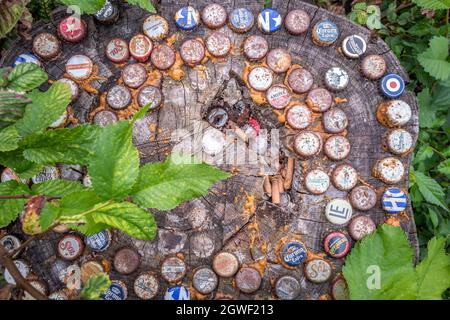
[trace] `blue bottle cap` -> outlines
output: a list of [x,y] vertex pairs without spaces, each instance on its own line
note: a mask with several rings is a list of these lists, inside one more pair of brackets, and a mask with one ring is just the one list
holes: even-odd
[[281,254],[283,262],[292,267],[296,267],[303,263],[306,259],[307,255],[307,250],[305,246],[302,242],[294,240],[285,244],[282,250]]
[[313,36],[315,37],[317,41],[324,44],[325,45],[330,45],[336,41],[338,39],[339,35],[339,30],[336,24],[329,20],[325,20],[315,25],[313,32],[314,32]]
[[260,12],[258,16],[258,26],[261,31],[265,33],[272,33],[277,31],[281,28],[282,22],[282,18],[278,11],[272,8],[267,8]]
[[85,241],[86,245],[93,251],[97,251],[98,252],[106,250],[108,248],[111,241],[111,234],[109,230],[104,230],[100,232],[91,236],[86,236]]
[[230,14],[229,19],[230,24],[232,28],[233,29],[238,32],[245,32],[249,31],[252,27],[254,23],[254,17],[251,11],[245,8],[238,8],[233,10]]
[[186,6],[177,11],[175,15],[175,22],[178,28],[182,30],[193,30],[199,23],[200,19],[200,15],[198,11],[194,8],[191,6]]
[[395,187],[391,187],[386,190],[383,194],[382,199],[382,206],[383,210],[390,214],[398,214],[404,211],[408,204],[408,198],[406,194],[400,189]]
[[103,300],[126,300],[128,295],[128,292],[126,286],[122,281],[114,280],[113,280],[108,290],[101,296]]
[[400,96],[403,92],[405,88],[405,84],[403,78],[398,75],[393,73],[389,73],[382,78],[381,83],[381,88],[382,92],[386,97],[391,98],[396,98]]
[[37,57],[32,53],[26,53],[22,54],[19,54],[21,55],[17,56],[13,64],[13,67],[15,67],[20,64],[28,62],[29,63],[33,63],[39,66],[41,66],[41,63]]
[[189,290],[185,287],[180,285],[176,285],[178,286],[169,287],[166,292],[164,298],[164,300],[190,300],[190,295]]

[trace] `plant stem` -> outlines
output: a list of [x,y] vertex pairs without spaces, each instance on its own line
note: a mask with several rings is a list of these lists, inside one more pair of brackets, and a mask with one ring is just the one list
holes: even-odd
[[36,237],[36,235],[32,235],[34,236],[30,236],[30,238],[29,238],[16,249],[7,255],[10,256],[8,257],[15,258],[13,257],[23,249],[29,245]]
[[450,9],[447,9],[447,12],[445,20],[446,24],[446,38],[448,38],[449,32],[449,19]]
[[441,152],[435,148],[433,147],[429,144],[420,139],[418,139],[418,141],[425,145],[429,146],[434,152],[440,156],[445,160],[449,159]]
[[34,196],[31,195],[0,195],[0,200],[3,199],[29,199]]
[[9,272],[15,281],[17,285],[26,291],[33,297],[38,300],[48,300],[48,297],[47,297],[31,285],[21,274],[14,263],[14,261],[9,257],[7,252],[5,248],[0,244],[0,264],[4,266]]

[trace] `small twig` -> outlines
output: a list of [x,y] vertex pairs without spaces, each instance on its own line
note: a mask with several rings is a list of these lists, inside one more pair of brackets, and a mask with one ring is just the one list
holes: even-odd
[[37,235],[33,235],[29,238],[16,249],[9,253],[8,256],[12,258],[14,258],[14,256],[26,247],[34,240],[35,240],[36,236]]
[[271,182],[272,196],[272,203],[277,204],[281,203],[280,202],[280,196],[278,179],[274,177]]
[[268,193],[272,193],[272,189],[269,176],[265,176],[263,186],[265,192]]
[[287,167],[286,174],[284,182],[284,189],[288,190],[291,188],[293,179],[294,170],[295,162],[295,158],[288,157]]

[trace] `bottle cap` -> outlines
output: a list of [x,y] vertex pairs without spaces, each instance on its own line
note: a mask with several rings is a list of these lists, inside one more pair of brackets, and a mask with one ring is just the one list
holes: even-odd
[[366,186],[356,186],[352,191],[350,195],[350,201],[353,207],[358,210],[362,211],[366,211],[372,209],[376,204],[377,200],[377,196],[375,190],[370,187]]
[[202,62],[205,56],[205,49],[203,43],[198,40],[194,39],[191,39],[186,41],[181,45],[180,50],[180,55],[182,59],[186,64],[190,65],[194,65],[198,64]]
[[285,18],[285,26],[288,32],[293,35],[299,35],[306,32],[308,30],[310,23],[310,18],[308,14],[308,13],[303,10],[299,9],[295,10],[293,10],[288,13]]
[[347,284],[345,280],[342,276],[339,276],[333,281],[331,289],[331,294],[334,300],[349,300],[349,293]]
[[298,104],[288,108],[286,115],[286,120],[289,126],[297,130],[305,129],[311,125],[313,119],[312,117],[312,113],[308,107],[302,104]]
[[182,30],[192,30],[197,27],[200,21],[200,15],[198,11],[194,8],[191,6],[187,6],[178,10],[175,15],[175,25]]
[[129,43],[129,50],[131,55],[134,59],[138,61],[143,62],[147,61],[151,54],[153,49],[153,44],[151,40],[146,36],[142,34],[138,34],[131,38],[131,39]]
[[352,208],[350,204],[347,200],[341,199],[334,199],[327,203],[325,210],[325,215],[328,220],[332,223],[338,225],[342,225],[347,223],[351,219],[352,215]]
[[18,65],[22,63],[33,63],[41,67],[42,65],[37,56],[30,52],[31,53],[24,53],[17,56],[12,66],[14,68]]
[[282,109],[286,107],[290,102],[292,97],[290,92],[288,88],[286,86],[282,85],[273,85],[267,90],[266,94],[266,98],[271,107],[275,108],[276,109]]
[[58,128],[64,126],[65,122],[66,124],[68,113],[67,115],[67,110],[65,110],[62,116],[50,125],[49,124],[49,128]]
[[108,249],[111,242],[112,238],[111,232],[108,230],[103,230],[93,235],[85,237],[85,242],[88,247],[93,251],[97,252],[101,252],[106,250]]
[[374,232],[376,228],[376,226],[373,220],[368,216],[367,216],[359,215],[361,216],[354,217],[351,221],[348,227],[348,230],[351,237],[356,241],[358,241],[362,239],[366,236]]
[[388,157],[378,161],[375,166],[374,170],[375,175],[386,184],[394,184],[400,182],[403,178],[405,174],[405,170],[403,165],[401,161],[394,157]]
[[157,69],[162,70],[166,70],[172,67],[175,62],[176,56],[176,55],[173,49],[167,45],[163,44],[160,44],[155,47],[151,55],[151,61],[152,63]]
[[178,282],[182,280],[186,274],[186,270],[187,268],[185,262],[181,259],[177,257],[173,256],[175,257],[170,257],[165,259],[162,264],[161,268],[161,272],[162,276],[166,281],[171,282]]
[[379,104],[377,112],[377,118],[381,124],[391,128],[396,127],[402,126],[409,122],[412,116],[411,108],[408,103],[401,100],[389,100],[391,101],[386,101]]
[[350,165],[346,164],[341,164],[334,169],[332,173],[332,177],[331,179],[334,186],[338,189],[342,191],[348,191],[354,188],[358,181],[358,174],[356,170]]
[[229,37],[223,33],[221,32],[216,31],[209,35],[206,40],[206,46],[209,53],[213,56],[219,58],[225,57],[230,51],[231,49],[231,41]]
[[304,272],[307,279],[314,283],[323,283],[329,280],[331,276],[332,272],[332,268],[330,263],[325,260],[321,259],[312,259],[305,264]]
[[254,17],[251,11],[245,8],[237,8],[232,11],[231,12],[229,16],[229,25],[232,30],[239,33],[243,33],[247,32],[253,27],[254,23]]
[[334,43],[338,39],[339,35],[339,30],[336,24],[329,20],[325,20],[317,23],[314,27],[312,31],[312,39],[315,44],[322,46],[328,46]]
[[397,214],[401,213],[407,209],[408,203],[408,198],[405,192],[400,189],[396,187],[392,187],[387,189],[383,194],[381,201],[383,210],[390,214]]
[[130,274],[136,271],[140,264],[140,256],[136,250],[129,248],[123,248],[115,253],[114,260],[113,264],[116,271],[121,274],[126,275]]
[[84,244],[82,240],[78,235],[72,234],[68,234],[63,237],[59,240],[57,248],[58,254],[63,260],[71,261],[75,260],[80,257],[83,252],[84,248]]
[[194,272],[192,280],[193,285],[196,290],[202,294],[208,294],[214,291],[216,288],[218,284],[218,278],[214,271],[209,268],[205,267],[202,267]]
[[239,268],[239,261],[235,255],[231,253],[227,252],[220,252],[214,257],[213,262],[213,270],[221,277],[228,278],[234,276]]
[[[104,110],[97,112],[94,116],[93,120],[94,124],[96,124],[102,127],[103,127],[109,124],[116,123],[118,120],[116,114],[110,111],[106,110]],[[86,186],[84,183],[85,178],[84,180],[83,178],[83,184]]]
[[66,71],[73,79],[79,80],[83,80],[88,79],[91,75],[93,71],[93,64],[92,60],[88,57],[84,55],[75,55],[70,58],[65,65]]
[[112,280],[109,289],[101,296],[103,300],[126,300],[128,296],[128,291],[125,283],[119,280]]
[[402,77],[401,78],[398,74],[390,73],[389,73],[382,78],[381,83],[381,90],[384,95],[389,98],[396,98],[402,95],[403,92],[405,88],[405,83]]
[[66,78],[62,78],[58,80],[58,82],[68,84],[70,88],[71,92],[71,101],[73,102],[77,100],[80,94],[80,90],[78,84],[74,81],[72,79]]
[[304,181],[305,183],[305,188],[310,192],[314,194],[321,194],[325,193],[328,189],[330,185],[330,181],[329,177],[327,173],[319,169],[316,169],[309,171],[306,176]]
[[109,1],[110,0],[106,0],[104,6],[99,11],[94,14],[95,19],[99,22],[105,24],[112,24],[116,22],[119,17],[119,10],[117,6]]
[[148,85],[150,86],[145,86],[139,90],[137,101],[138,100],[139,107],[143,107],[149,103],[151,103],[151,105],[150,109],[155,109],[159,107],[161,105],[162,101],[162,94],[160,89],[154,86]]
[[368,55],[362,60],[361,65],[361,70],[364,76],[369,79],[371,80],[375,80],[379,79],[385,74],[386,70],[386,63],[383,57],[379,55]]
[[275,9],[271,8],[268,8],[261,11],[258,16],[258,27],[262,32],[267,33],[273,33],[281,29],[282,23],[282,18],[279,12]]
[[57,179],[61,176],[60,175],[59,169],[53,166],[45,166],[41,172],[31,178],[32,182],[35,184],[43,182]]
[[147,79],[148,76],[146,68],[141,64],[139,63],[134,63],[127,65],[122,71],[122,77],[124,84],[131,88],[135,89],[139,87],[143,84],[144,84]]
[[328,158],[332,160],[337,161],[345,159],[348,155],[350,151],[351,147],[350,143],[346,137],[339,135],[331,135],[326,141],[324,147],[324,151]]
[[164,296],[164,300],[190,300],[190,294],[189,289],[184,286],[180,285],[176,285],[178,286],[169,287],[166,292]]
[[60,37],[64,40],[68,42],[74,43],[78,43],[84,39],[87,33],[87,26],[85,22],[80,18],[76,16],[70,16],[63,19],[59,24],[58,29],[58,33]]
[[62,291],[58,291],[53,293],[52,293],[47,297],[51,300],[69,300],[68,296]]
[[247,37],[243,44],[243,47],[244,53],[248,60],[254,61],[259,60],[265,57],[268,52],[269,48],[269,45],[267,41],[264,37],[257,35],[252,35],[248,37]]
[[81,283],[86,284],[89,279],[93,276],[97,274],[101,273],[105,271],[101,263],[100,263],[96,261],[88,261],[84,263],[83,263],[80,268],[81,276]]
[[76,264],[74,264],[67,266],[63,266],[62,268],[58,270],[58,277],[61,282],[64,283],[69,290],[77,290],[81,289],[81,271],[80,267]]
[[0,239],[0,243],[8,253],[11,253],[16,250],[21,246],[21,242],[16,236],[12,235],[5,235]]
[[334,91],[340,91],[346,88],[349,82],[349,77],[346,71],[343,69],[339,67],[331,67],[325,74],[325,84],[328,89]]
[[313,84],[314,80],[312,74],[307,70],[303,68],[296,68],[288,74],[287,79],[288,84],[295,93],[300,94],[305,93],[310,90]]
[[143,31],[145,35],[153,41],[159,41],[165,39],[169,34],[169,24],[167,20],[163,17],[159,15],[151,15],[144,21],[143,26]]
[[300,295],[301,287],[299,281],[295,278],[291,276],[286,275],[281,277],[276,281],[275,286],[275,292],[278,298],[282,300],[293,300],[298,297],[299,293]]
[[227,13],[225,9],[222,5],[215,3],[211,3],[213,4],[208,4],[202,11],[201,17],[203,22],[208,28],[213,29],[217,29],[222,27],[226,24],[227,18]]
[[259,91],[265,91],[271,87],[273,79],[273,74],[268,68],[260,66],[262,67],[256,67],[252,69],[248,75],[248,82],[249,84],[254,90]]
[[333,102],[333,100],[332,96],[329,91],[323,88],[315,88],[308,92],[308,94],[306,100],[307,105],[314,111],[317,112],[324,112],[328,110],[331,106]]
[[327,111],[323,114],[322,121],[325,131],[331,133],[337,134],[342,132],[347,128],[348,124],[348,119],[345,113],[345,112],[340,109],[335,107]]
[[295,136],[294,141],[293,147],[296,153],[303,158],[309,158],[314,156],[320,152],[322,148],[322,139],[320,135],[312,131],[302,131]]
[[342,45],[342,49],[345,55],[349,58],[358,58],[364,54],[366,52],[367,46],[366,42],[363,37],[362,37],[358,35],[351,35],[346,37],[343,41]]
[[159,284],[157,279],[152,273],[147,272],[141,274],[135,279],[134,284],[134,292],[140,299],[145,300],[149,300],[155,298],[158,293],[159,289]]
[[130,104],[132,100],[132,97],[131,92],[127,87],[120,85],[115,85],[115,86],[111,88],[108,92],[106,97],[108,105],[113,109],[118,110],[127,108]]
[[242,267],[238,272],[235,277],[235,282],[238,289],[244,293],[248,294],[253,293],[258,290],[261,284],[262,280],[260,273],[254,268],[250,267]]
[[345,256],[349,252],[350,248],[350,243],[347,237],[343,233],[339,232],[333,232],[328,235],[324,240],[324,245],[326,253],[330,255],[331,257],[336,258],[341,258]]
[[213,156],[219,154],[223,149],[225,145],[225,139],[224,134],[220,131],[214,128],[210,127],[211,128],[206,129],[203,135],[202,140],[202,150],[208,155]]
[[272,49],[268,54],[266,59],[267,63],[268,66],[276,73],[283,73],[287,71],[291,66],[292,62],[292,58],[290,53],[284,49],[280,48],[275,48],[277,49]]
[[208,113],[207,117],[208,123],[212,126],[216,128],[220,128],[224,127],[227,123],[229,118],[228,114],[225,109],[221,108],[217,108],[211,109]]
[[61,50],[61,44],[57,37],[52,34],[48,33],[41,33],[34,37],[33,44],[33,51],[36,55],[45,60],[50,60],[56,58],[60,54]]
[[[19,271],[22,276],[22,277],[26,278],[30,272],[32,270],[31,269],[28,263],[21,259],[17,259],[19,260],[14,260],[14,263],[16,267]],[[16,281],[14,279],[11,275],[8,269],[5,269],[3,275],[6,282],[13,285],[16,285]]]
[[128,47],[128,43],[124,40],[120,38],[115,38],[108,42],[108,43],[106,47],[106,55],[108,59],[114,63],[122,63],[126,62],[129,58],[130,56],[130,52]]
[[410,152],[413,147],[413,139],[410,133],[403,129],[395,129],[390,131],[387,135],[385,140],[388,150],[392,153],[398,155],[404,155]]
[[291,267],[297,267],[303,263],[304,263],[307,257],[307,250],[305,245],[301,242],[297,240],[292,240],[283,245],[280,253],[283,263]]
[[19,177],[17,175],[13,170],[9,168],[5,168],[2,172],[0,177],[0,181],[3,183],[4,182],[10,181],[12,180],[19,181]]

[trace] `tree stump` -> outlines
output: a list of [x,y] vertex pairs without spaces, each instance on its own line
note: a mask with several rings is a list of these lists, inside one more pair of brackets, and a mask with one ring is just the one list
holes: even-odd
[[[349,195],[332,187],[323,195],[313,195],[305,190],[302,181],[307,168],[321,167],[329,171],[338,164],[321,155],[311,160],[296,162],[292,188],[283,193],[281,204],[272,204],[263,191],[263,178],[261,170],[272,175],[278,168],[256,165],[232,165],[221,163],[219,159],[203,158],[208,162],[235,173],[233,177],[214,186],[208,195],[184,204],[168,212],[155,212],[159,230],[155,241],[140,241],[115,231],[113,244],[104,255],[110,262],[117,248],[133,245],[141,256],[141,265],[138,271],[128,276],[122,276],[111,269],[111,279],[125,280],[131,298],[136,298],[133,289],[133,282],[139,272],[150,270],[159,275],[162,260],[169,255],[182,255],[189,269],[183,283],[191,287],[193,270],[201,266],[211,266],[214,255],[221,251],[234,252],[242,264],[255,266],[263,275],[262,287],[254,294],[243,294],[233,284],[233,279],[220,278],[217,290],[208,296],[196,295],[201,299],[228,297],[238,299],[270,299],[276,296],[272,285],[280,275],[292,275],[298,279],[302,289],[298,299],[318,299],[329,293],[330,283],[316,284],[306,280],[302,268],[288,270],[281,265],[277,256],[277,246],[281,240],[294,235],[301,238],[311,253],[320,254],[324,252],[323,239],[330,230],[347,230],[333,225],[326,220],[324,210],[327,200]],[[387,129],[378,123],[375,116],[376,107],[384,99],[379,92],[378,82],[365,79],[358,70],[360,59],[348,60],[338,49],[344,37],[351,34],[359,34],[367,40],[368,46],[367,54],[380,54],[386,59],[388,72],[398,73],[408,82],[408,77],[393,53],[381,39],[372,37],[367,29],[315,6],[298,0],[283,1],[277,0],[271,3],[284,17],[291,9],[302,9],[309,13],[312,22],[308,32],[299,36],[292,36],[283,29],[272,35],[265,36],[271,48],[283,47],[293,55],[293,62],[305,66],[314,75],[315,84],[320,86],[326,70],[334,65],[344,68],[351,78],[348,88],[333,97],[347,98],[347,102],[339,104],[349,117],[348,137],[352,146],[350,156],[344,161],[353,165],[363,181],[380,190],[387,186],[371,175],[376,161],[390,155],[381,148],[381,138]],[[279,129],[281,141],[294,134],[281,123],[270,107],[254,103],[242,79],[246,64],[240,48],[243,41],[249,34],[261,34],[255,25],[248,34],[236,34],[226,26],[220,30],[232,38],[233,52],[226,59],[211,59],[201,68],[182,67],[186,76],[180,81],[175,81],[164,73],[158,82],[165,97],[163,107],[149,113],[135,125],[134,142],[139,149],[142,163],[162,160],[175,148],[184,144],[196,126],[209,127],[204,115],[215,99],[232,96],[251,104],[251,114],[267,129]],[[121,68],[111,63],[104,55],[105,45],[116,36],[128,40],[141,30],[143,20],[150,14],[136,7],[121,3],[120,21],[111,26],[100,25],[90,16],[82,17],[88,24],[89,35],[83,42],[75,45],[64,43],[62,55],[57,60],[44,63],[44,67],[53,81],[62,78],[65,63],[73,54],[85,54],[92,58],[105,80],[96,80],[91,84],[100,92],[105,92],[120,79]],[[63,287],[55,271],[55,246],[60,235],[53,233],[35,242],[23,255],[32,262],[33,272],[49,283],[52,292]],[[158,7],[158,13],[169,20],[171,33],[178,35],[174,45],[177,50],[184,39],[200,37],[204,38],[213,31],[201,25],[195,30],[188,32],[179,31],[174,24],[173,15],[181,7],[189,4],[200,10],[210,1],[162,0]],[[315,23],[326,18],[334,21],[340,28],[340,39],[330,47],[315,46],[311,40],[311,29]],[[99,95],[83,91],[79,99],[73,106],[75,116],[81,123],[90,121],[89,114],[99,106]],[[406,127],[416,140],[418,132],[418,108],[414,93],[405,91],[401,98],[412,107],[413,117]],[[410,204],[406,216],[399,220],[411,243],[418,253],[417,235]],[[255,16],[262,8],[261,2],[245,0],[224,0],[220,3],[230,12],[233,8],[244,7],[252,10]],[[17,55],[31,50],[31,42],[19,40],[3,58],[2,65],[9,66]],[[66,10],[57,10],[52,23],[36,23],[31,35],[46,31],[56,34],[56,27]],[[379,203],[368,214],[378,224],[385,221],[385,215]],[[344,259],[325,258],[333,265],[334,276],[340,272]],[[280,142],[281,165],[293,153]],[[160,277],[160,288],[158,298],[162,298],[168,283]],[[182,128],[186,135],[177,140],[171,139],[173,133]],[[401,159],[408,172],[411,159],[411,153]],[[399,187],[408,189],[408,181],[406,177]],[[284,75],[277,78],[276,82],[282,82]],[[89,258],[85,255],[77,263]]]

